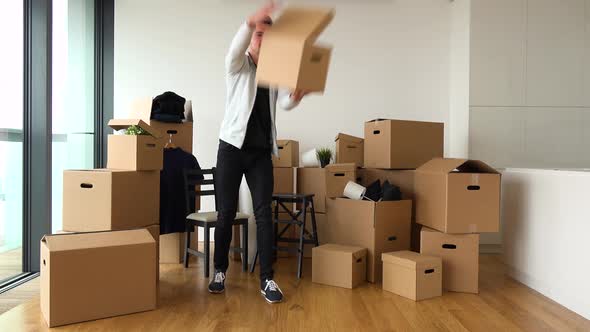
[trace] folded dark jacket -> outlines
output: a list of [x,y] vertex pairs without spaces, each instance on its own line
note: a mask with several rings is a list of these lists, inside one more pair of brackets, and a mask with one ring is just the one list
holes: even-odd
[[153,119],[164,122],[171,122],[180,123],[184,118],[184,107],[186,99],[178,95],[173,92],[168,91],[154,98],[152,103],[151,114],[150,118]]

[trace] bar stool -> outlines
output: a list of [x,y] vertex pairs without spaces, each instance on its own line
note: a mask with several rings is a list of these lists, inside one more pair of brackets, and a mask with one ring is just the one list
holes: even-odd
[[[297,277],[301,279],[304,248],[304,244],[312,244],[315,246],[319,246],[316,223],[314,204],[313,199],[315,195],[311,194],[280,193],[282,194],[273,194],[272,199],[274,203],[273,222],[273,226],[275,234],[274,241],[274,249],[279,251],[298,252],[298,266]],[[295,227],[299,227],[299,234],[298,238],[282,237],[288,231],[291,226]],[[311,234],[306,228],[308,210],[310,212],[312,229]],[[301,207],[299,211],[293,211],[287,207],[287,203],[295,203]],[[289,243],[298,243],[297,248],[282,246],[278,246],[278,242]],[[279,208],[288,214],[289,219],[279,219]],[[252,263],[250,273],[254,272],[255,265],[258,258],[258,248]],[[278,230],[278,224],[286,224],[279,234]]]

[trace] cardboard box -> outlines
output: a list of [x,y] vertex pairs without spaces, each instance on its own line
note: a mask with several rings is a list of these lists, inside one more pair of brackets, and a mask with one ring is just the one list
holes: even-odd
[[298,141],[290,140],[277,140],[277,143],[279,156],[277,157],[273,155],[272,158],[274,168],[283,167],[299,167],[299,145]]
[[297,193],[308,194],[314,194],[314,204],[316,213],[326,213],[326,198],[341,197],[348,181],[355,181],[356,177],[356,168],[355,164],[350,163],[348,164],[332,164],[328,165],[324,168],[297,168]]
[[[328,224],[327,215],[323,213],[319,213],[315,212],[316,222],[316,230],[318,234],[318,241],[320,245],[331,243],[333,243],[330,232],[330,228]],[[312,250],[315,246],[312,244],[304,244],[304,258],[312,258]],[[311,233],[312,231],[311,214],[312,213],[308,212],[306,218],[306,229]],[[299,232],[294,236],[299,238]]]
[[156,309],[157,296],[156,291],[156,242],[146,228],[126,231],[54,235],[47,235],[41,241],[41,262],[40,299],[41,311],[47,323],[51,327]]
[[496,170],[482,162],[477,160],[438,158],[430,161],[417,169],[415,177],[415,189],[416,221],[421,224],[446,233],[472,233],[499,232],[501,176]]
[[[151,115],[152,98],[141,98],[136,100],[132,104],[131,110],[129,117],[133,119],[141,119],[162,135],[158,140],[160,145],[164,147],[169,142],[171,133],[172,135],[172,141],[175,146],[180,148],[186,152],[193,153],[193,133],[192,110],[185,112],[191,120],[180,123],[172,123],[162,122],[150,119]],[[191,100],[187,100],[187,104],[190,104]]]
[[329,239],[332,243],[364,247],[368,249],[367,262],[367,279],[371,282],[381,281],[382,273],[381,253],[386,252],[408,250],[410,245],[411,209],[412,202],[408,200],[396,201],[387,201],[377,202],[352,200],[343,198],[328,199],[328,211]]
[[443,268],[443,289],[450,291],[473,293],[478,293],[479,252],[479,234],[446,234],[423,226],[421,233],[420,248],[420,253],[442,258]]
[[278,193],[295,193],[295,168],[288,167],[282,168],[284,167],[274,167],[273,170],[274,185],[273,189],[273,193],[277,194]]
[[336,147],[335,151],[336,157],[336,163],[355,163],[357,167],[363,167],[364,161],[364,139],[357,137],[340,133],[335,138]]
[[442,263],[440,258],[438,257],[424,255],[410,251],[397,251],[399,252],[382,253],[383,271],[383,289],[401,296],[417,301],[440,296],[442,295]]
[[313,248],[312,273],[312,282],[351,289],[356,287],[366,281],[367,261],[367,249],[359,247],[347,246],[332,244],[327,244]]
[[133,229],[144,227],[154,224],[159,224],[160,187],[160,171],[133,171],[102,169],[94,170],[65,170],[63,177],[63,230],[68,231],[80,232]]
[[159,259],[160,254],[160,250],[159,246],[160,246],[159,240],[160,234],[160,226],[159,224],[155,224],[147,227],[145,229],[149,230],[148,231],[152,236],[156,242],[156,283],[160,282],[159,281],[159,271],[160,257]]
[[261,47],[258,63],[256,77],[260,84],[288,88],[292,90],[302,90],[314,92],[324,92],[331,53],[330,48],[313,45],[316,39],[332,20],[334,13],[331,9],[311,8],[301,8],[287,7],[281,15],[265,33],[264,42]]
[[431,159],[438,157],[443,157],[444,141],[444,123],[376,119],[365,123],[364,167],[369,168],[398,169],[415,169]]
[[108,135],[108,150],[107,167],[111,169],[134,170],[140,171],[153,170],[161,170],[163,167],[163,146],[159,141],[162,135],[143,121],[138,119],[123,119],[119,120],[113,120],[109,121],[109,126],[115,130],[122,130],[134,125],[138,126],[148,132],[148,135]]

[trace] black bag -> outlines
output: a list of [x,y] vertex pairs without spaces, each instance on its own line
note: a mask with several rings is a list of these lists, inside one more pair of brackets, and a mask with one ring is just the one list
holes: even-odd
[[186,99],[178,95],[173,92],[168,91],[154,98],[152,104],[151,110],[151,114],[150,118],[161,122],[180,123],[184,120],[184,108]]

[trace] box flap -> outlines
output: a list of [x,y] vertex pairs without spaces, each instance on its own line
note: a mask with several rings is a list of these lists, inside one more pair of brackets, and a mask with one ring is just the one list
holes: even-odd
[[290,36],[302,41],[311,41],[316,39],[332,20],[334,16],[334,12],[332,9],[313,7],[310,8],[288,7],[282,13],[276,20],[266,33],[270,35],[281,34],[281,36]]
[[354,163],[343,163],[339,164],[330,164],[326,165],[325,169],[329,172],[331,173],[342,172],[346,172],[355,171],[356,169],[356,164]]
[[356,143],[360,143],[364,141],[364,139],[362,138],[349,135],[341,133],[340,133],[336,136],[335,141],[342,140],[350,141]]
[[64,234],[46,235],[42,240],[52,252],[96,248],[149,243],[155,243],[154,239],[147,229],[138,229],[134,230],[118,231],[79,233]]
[[444,158],[434,158],[416,169],[417,172],[442,173],[449,173],[456,169],[469,160],[465,159]]
[[440,258],[432,256],[429,256],[414,252],[405,250],[404,251],[400,251],[385,253],[382,254],[382,261],[402,266],[413,269],[420,267],[427,266],[440,265]]
[[157,130],[152,127],[142,120],[140,119],[111,119],[108,124],[112,129],[117,130],[125,129],[131,126],[139,126],[147,132],[152,136],[158,138],[162,137],[162,134]]
[[383,121],[387,121],[389,119],[380,118],[376,118],[378,119],[374,119],[366,121],[366,123],[379,122]]

